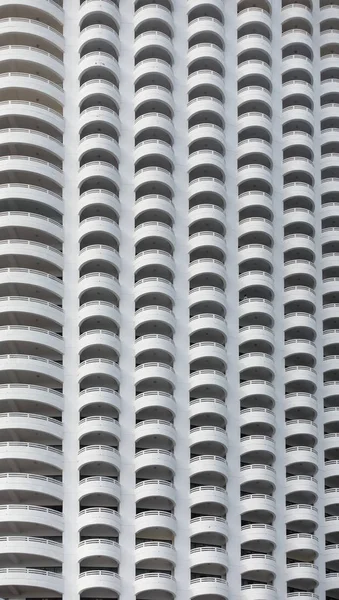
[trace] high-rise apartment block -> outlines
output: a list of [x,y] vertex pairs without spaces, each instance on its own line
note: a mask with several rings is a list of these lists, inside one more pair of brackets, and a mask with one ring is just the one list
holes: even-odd
[[0,0],[0,599],[19,600],[339,600],[339,0],[119,0]]

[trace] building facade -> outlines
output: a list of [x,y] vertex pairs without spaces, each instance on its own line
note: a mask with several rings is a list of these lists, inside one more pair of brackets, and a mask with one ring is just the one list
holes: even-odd
[[0,0],[0,597],[9,600],[284,600],[339,600],[339,0],[119,0]]

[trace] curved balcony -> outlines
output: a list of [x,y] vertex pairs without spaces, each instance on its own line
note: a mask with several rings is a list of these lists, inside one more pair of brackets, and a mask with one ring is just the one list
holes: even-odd
[[227,410],[226,409],[226,404],[222,400],[215,398],[199,398],[190,400],[189,409],[189,415],[190,419],[197,416],[209,414],[213,414],[218,415],[226,421]]
[[216,34],[221,40],[224,39],[224,29],[223,25],[219,19],[207,16],[198,17],[192,20],[189,19],[188,26],[188,38],[190,39],[198,34],[203,33],[205,34],[210,32]]
[[78,145],[78,155],[79,161],[83,160],[87,153],[95,152],[99,153],[103,150],[113,156],[118,163],[120,159],[120,150],[118,142],[110,135],[101,133],[92,133],[94,134],[89,134],[81,138]]
[[165,573],[149,572],[151,573],[146,573],[136,576],[135,581],[135,593],[138,594],[153,592],[157,592],[160,593],[164,592],[175,596],[176,589],[176,585],[175,578],[171,575]]
[[203,516],[201,517],[197,517],[190,520],[190,527],[189,529],[191,537],[197,535],[207,533],[214,533],[222,536],[227,540],[228,528],[226,519],[221,517],[209,516]]
[[330,591],[333,590],[337,591],[339,587],[339,573],[328,573],[326,574],[325,587],[326,591]]
[[224,282],[226,278],[226,271],[224,263],[219,260],[210,258],[200,258],[192,261],[189,265],[189,279],[208,273],[218,276]]
[[222,457],[214,455],[201,455],[190,459],[190,465],[189,472],[191,477],[195,475],[204,473],[206,472],[218,474],[227,479],[228,469],[227,460]]
[[120,548],[119,544],[111,540],[104,538],[99,538],[97,539],[88,539],[83,541],[78,544],[78,560],[82,561],[87,558],[94,556],[99,556],[111,559],[113,561],[120,562]]
[[237,173],[237,182],[239,186],[249,180],[261,180],[271,187],[272,183],[272,174],[270,169],[264,165],[257,163],[248,164],[238,168]]
[[33,414],[21,412],[7,412],[9,413],[0,412],[0,431],[11,429],[21,430],[29,430],[36,434],[40,433],[53,436],[61,440],[63,436],[63,424],[59,421],[53,418],[38,414]]
[[[150,479],[137,483],[135,489],[136,503],[147,498],[156,497],[164,498],[170,500],[174,505],[175,501],[175,489],[173,484],[169,481],[163,480]],[[156,516],[157,522],[161,523],[160,527],[169,527],[169,518],[173,521],[172,517],[168,517],[168,513],[165,513],[166,516],[159,514],[155,511],[157,514],[151,515],[154,511],[149,511],[142,513],[142,517],[138,516],[135,518],[139,519],[141,524],[140,529],[144,528],[144,521],[146,521],[145,527],[151,526],[149,522]]]
[[308,504],[293,504],[286,506],[285,515],[285,519],[286,523],[291,523],[294,521],[309,521],[317,525],[318,523],[318,511],[316,507],[312,505]]
[[0,523],[5,523],[12,522],[24,524],[28,524],[41,525],[49,528],[51,527],[61,532],[63,529],[63,515],[58,511],[40,506],[27,505],[21,504],[11,504],[9,505],[0,505]]
[[275,506],[276,508],[275,500],[272,495],[257,493],[249,494],[240,497],[240,503],[241,515],[252,511],[263,510],[274,515],[275,513]]
[[[176,533],[176,520],[173,514],[169,512],[158,510],[149,510],[136,514],[135,529],[136,533],[140,532],[146,529],[154,527],[170,531],[175,535]],[[173,548],[168,550],[171,554],[166,557],[168,558],[162,557],[171,562],[175,562]],[[147,558],[154,558],[153,553],[157,551],[153,548],[151,550],[152,556],[148,554]],[[138,558],[137,561],[145,559],[143,558]],[[169,499],[167,495],[165,499]],[[153,481],[156,485],[156,480]],[[150,484],[149,480],[148,484]]]
[[249,584],[241,586],[241,600],[277,600],[277,596],[275,587],[273,585],[261,583],[256,584]]
[[249,380],[241,382],[239,391],[240,395],[240,400],[244,400],[249,397],[255,396],[257,394],[268,398],[271,405],[274,405],[274,401],[275,395],[274,386],[269,381],[263,380]]
[[227,384],[226,375],[220,371],[211,369],[204,369],[202,370],[198,370],[191,373],[190,376],[189,386],[191,390],[201,386],[208,386],[206,387],[214,386],[218,387],[225,395],[227,391]]
[[20,586],[26,589],[38,589],[44,593],[48,593],[50,592],[62,595],[63,591],[63,579],[61,574],[42,569],[18,567],[13,567],[9,568],[0,568],[0,574],[9,590]]
[[154,19],[162,21],[172,29],[173,29],[173,20],[171,11],[163,5],[154,3],[149,3],[136,10],[134,14],[134,28],[136,29],[143,23]]
[[304,552],[308,552],[315,556],[317,556],[319,552],[319,542],[317,537],[313,535],[306,533],[294,533],[286,536],[286,552],[297,552],[301,551]]
[[299,353],[303,354],[307,354],[309,358],[314,358],[315,361],[316,353],[316,345],[312,342],[310,340],[306,340],[302,338],[303,339],[293,339],[285,341],[284,351],[285,357],[293,356]]
[[318,492],[318,485],[317,481],[314,477],[307,475],[293,475],[286,478],[285,489],[286,495],[291,494],[298,492],[304,491],[313,495],[317,498]]
[[[312,314],[300,312],[293,312],[284,315],[284,327],[285,331],[295,328],[303,327],[312,330],[310,331],[315,331],[316,326],[316,322],[315,318]],[[297,293],[293,297],[297,297],[299,301],[304,300],[309,301],[309,296],[308,289],[305,290],[307,294],[303,294],[304,290],[299,286],[294,290],[291,288],[285,288],[285,303],[292,300],[292,292],[294,291]],[[308,340],[304,340],[305,342]]]
[[241,562],[240,562],[242,573],[246,573],[254,571],[259,572],[267,572],[275,574],[277,568],[276,561],[274,557],[268,554],[260,553],[256,553],[252,554],[248,554],[241,557]]
[[217,314],[213,313],[201,313],[190,318],[189,323],[189,334],[190,336],[202,330],[208,329],[212,330],[216,330],[222,333],[226,338],[226,326],[225,319]]
[[81,296],[84,292],[92,290],[97,290],[98,288],[102,288],[107,290],[114,294],[118,299],[120,296],[120,285],[118,279],[113,275],[103,272],[91,272],[80,277],[78,286],[79,296]]
[[[161,102],[167,106],[170,112],[173,112],[174,107],[173,103],[173,99],[172,92],[167,88],[162,85],[145,85],[137,90],[134,95],[134,107],[137,111],[145,103],[152,101],[156,96],[157,101]],[[150,32],[151,34],[154,32]]]
[[[97,106],[91,106],[81,111],[79,118],[79,127],[80,133],[87,125],[96,125],[103,122],[110,125],[114,128],[117,138],[120,134],[121,124],[118,114],[112,109],[102,105]],[[101,190],[102,193],[105,193],[105,190]],[[110,192],[106,192],[108,196]]]
[[54,102],[56,107],[60,108],[64,102],[64,94],[61,86],[53,81],[44,77],[27,73],[10,72],[1,74],[0,81],[0,90],[5,90],[12,87],[23,90],[28,90],[36,93],[40,93],[48,97],[50,101]]
[[312,421],[304,419],[294,419],[292,420],[288,420],[285,425],[285,437],[293,436],[298,435],[302,435],[311,436],[315,441],[317,438],[317,425]]
[[80,420],[79,425],[78,433],[79,439],[88,434],[95,433],[99,435],[106,434],[113,436],[118,440],[120,439],[120,426],[118,421],[110,417],[104,416],[90,416]]
[[253,22],[258,22],[264,23],[270,30],[271,24],[271,17],[269,13],[263,8],[256,6],[251,7],[243,9],[238,12],[237,19],[237,28],[239,29],[248,24],[252,25]]
[[156,49],[161,49],[165,51],[165,55],[173,62],[173,47],[171,37],[166,33],[160,31],[150,30],[139,34],[135,37],[134,44],[134,56],[137,57],[143,50],[147,50],[151,46],[158,48]]
[[144,437],[152,436],[158,436],[165,437],[175,443],[176,439],[176,431],[172,423],[164,420],[154,419],[149,419],[140,422],[136,424],[135,431],[135,437],[136,441]]
[[167,241],[174,248],[174,236],[172,227],[162,222],[152,221],[148,221],[135,227],[134,232],[134,241],[136,245],[142,240],[146,239],[150,237],[157,237]]
[[[149,166],[141,169],[136,172],[134,178],[135,188],[136,192],[140,186],[146,184],[150,182],[159,183],[165,185],[173,194],[174,190],[174,182],[172,174],[165,168],[153,166]],[[153,127],[156,127],[156,123],[153,122]]]
[[82,52],[86,44],[90,42],[94,42],[98,40],[104,41],[110,48],[113,47],[117,54],[119,53],[120,43],[119,36],[115,30],[110,26],[104,24],[96,23],[95,24],[89,25],[80,31],[79,40],[79,53],[83,53]]
[[254,270],[250,271],[245,271],[239,275],[239,290],[241,290],[253,286],[257,286],[267,288],[273,291],[273,280],[272,275],[264,271]]
[[[305,301],[314,305],[315,303],[315,293],[313,289],[307,286],[299,285],[295,286],[291,286],[285,287],[284,292],[284,303],[286,304],[290,302],[297,301]],[[311,316],[308,317],[304,314],[300,314],[296,313],[296,318],[300,317],[304,318],[311,319]],[[294,316],[285,315],[285,319],[293,318]]]
[[141,353],[149,351],[155,352],[160,351],[166,352],[168,354],[173,357],[175,353],[174,344],[172,339],[168,336],[160,334],[148,334],[136,338],[134,346],[136,356],[139,356]]
[[103,462],[112,465],[118,471],[120,470],[121,460],[119,452],[111,446],[105,445],[90,445],[80,449],[78,453],[78,465],[79,469],[86,465],[90,463],[94,463]]
[[191,579],[190,584],[190,599],[199,598],[206,595],[207,597],[211,596],[215,596],[223,600],[227,600],[228,596],[228,585],[226,580],[221,578],[215,577],[201,577],[197,578]]
[[269,409],[260,407],[242,408],[240,415],[240,426],[242,427],[253,424],[257,425],[262,424],[266,424],[273,428],[273,432],[275,429],[275,416],[273,411]]
[[45,233],[61,241],[63,240],[63,233],[62,226],[56,221],[35,213],[31,213],[22,211],[8,211],[0,213],[0,227],[23,227],[29,229],[35,229],[39,230],[43,229]]
[[79,168],[78,177],[79,186],[81,186],[87,181],[94,178],[101,177],[108,180],[115,185],[116,188],[119,189],[120,181],[120,176],[118,171],[114,165],[108,162],[96,160],[84,164]]
[[161,293],[168,297],[173,303],[175,293],[173,284],[165,278],[159,277],[147,277],[138,280],[134,286],[134,294],[135,300],[145,295],[154,293],[156,294]]
[[324,448],[325,450],[336,449],[339,447],[339,433],[328,433],[324,435]]
[[157,408],[160,407],[165,409],[169,411],[172,415],[176,415],[176,403],[174,398],[172,394],[165,392],[148,390],[148,391],[141,393],[137,394],[135,401],[135,409],[136,413],[142,410],[155,407]]
[[212,204],[200,204],[191,208],[188,215],[189,221],[190,226],[197,222],[202,221],[205,219],[216,221],[219,224],[224,228],[225,226],[225,214],[224,210],[216,205]]
[[173,453],[167,450],[161,449],[151,448],[137,452],[135,456],[135,470],[138,471],[141,469],[152,466],[153,467],[157,466],[166,468],[173,472],[175,471],[175,458]]
[[194,446],[196,444],[207,442],[220,444],[226,448],[227,448],[227,438],[226,431],[220,427],[211,426],[205,425],[207,426],[195,427],[190,430],[189,437],[189,442],[190,446]]
[[274,345],[274,338],[272,329],[269,327],[261,325],[248,325],[250,326],[241,327],[239,333],[239,343],[240,345],[246,342],[252,341],[257,342],[267,342],[273,349]]
[[34,129],[20,128],[12,128],[0,129],[0,145],[7,145],[11,143],[23,144],[39,148],[41,150],[51,154],[61,161],[64,156],[64,150],[62,142],[55,137],[44,133]]
[[146,362],[143,364],[141,364],[135,368],[135,383],[137,386],[141,382],[145,380],[151,378],[153,379],[158,378],[167,381],[173,388],[175,384],[175,373],[172,367],[166,363],[154,362]]
[[111,0],[86,0],[80,4],[80,9],[79,18],[81,22],[87,17],[97,13],[102,13],[113,18],[118,27],[120,23],[120,15],[119,10],[115,2]]
[[2,536],[0,539],[0,554],[25,554],[43,557],[61,562],[62,562],[63,556],[62,544],[48,539],[38,537],[16,536]]
[[305,366],[292,366],[285,368],[285,384],[293,383],[297,381],[303,381],[312,387],[312,390],[315,390],[316,386],[316,372],[313,368]]
[[32,63],[40,68],[44,67],[48,71],[50,71],[57,80],[62,80],[64,76],[64,68],[62,60],[56,57],[55,55],[33,46],[23,45],[7,45],[5,46],[1,46],[0,57],[0,62],[7,62],[18,61],[21,63]]
[[[18,183],[6,183],[0,185],[0,201],[9,200],[14,197],[21,201],[22,200],[28,200],[36,202],[39,206],[41,204],[49,209],[51,208],[56,211],[62,214],[63,210],[62,199],[61,195],[42,187],[28,184]],[[35,212],[35,218],[39,217]],[[60,227],[59,229],[59,235],[61,234]]]
[[249,59],[238,64],[237,74],[238,76],[238,82],[247,77],[256,76],[260,76],[270,81],[271,73],[271,68],[269,64],[265,61],[257,59]]
[[136,85],[140,79],[148,75],[155,75],[159,74],[166,78],[169,83],[171,83],[173,76],[173,71],[171,65],[167,61],[157,58],[147,58],[141,61],[135,65],[134,70],[134,81]]
[[274,455],[275,449],[275,445],[274,441],[271,437],[264,435],[249,435],[241,438],[241,443],[240,450],[241,454],[249,452],[259,453],[262,452],[267,452]]
[[63,411],[63,394],[50,388],[37,385],[21,384],[0,384],[0,401],[4,401],[7,403],[11,403],[20,398],[21,401],[30,403],[32,402],[39,407],[39,404],[50,406],[59,411]]
[[28,460],[46,464],[59,470],[61,470],[63,466],[63,455],[61,451],[51,446],[36,443],[20,442],[0,442],[0,459],[8,461],[17,460],[19,461]]
[[314,192],[313,187],[309,184],[304,182],[296,181],[297,182],[285,183],[283,187],[283,199],[286,203],[287,200],[293,199],[297,196],[305,196],[314,206]]
[[241,528],[241,544],[247,543],[258,540],[262,540],[271,543],[275,548],[276,542],[276,532],[275,528],[271,525],[267,524],[253,523],[254,524],[243,525]]
[[240,371],[244,371],[246,369],[265,369],[274,374],[274,361],[273,357],[269,354],[261,352],[250,352],[245,354],[240,355],[239,360],[239,367]]
[[118,88],[115,84],[111,82],[106,79],[89,79],[89,80],[81,84],[79,92],[79,105],[82,105],[83,101],[89,99],[94,98],[98,95],[104,96],[114,101],[117,106],[121,105],[120,104],[120,96]]
[[84,572],[79,574],[77,588],[79,593],[85,592],[88,590],[97,589],[104,590],[106,594],[107,592],[110,593],[120,594],[121,590],[121,583],[120,578],[118,574],[110,571],[102,570],[88,570]]
[[59,500],[57,501],[62,501],[63,497],[63,483],[50,477],[35,474],[19,473],[12,472],[8,473],[0,473],[0,492],[27,492],[44,496],[45,495]]
[[190,567],[193,568],[203,564],[215,565],[220,566],[223,568],[227,568],[228,561],[228,557],[226,551],[222,548],[217,547],[203,546],[204,547],[194,548],[190,550]]
[[[135,137],[156,127],[158,129],[162,130],[170,136],[172,140],[174,136],[174,126],[171,118],[162,113],[153,112],[149,112],[139,116],[134,123],[134,133]],[[165,173],[162,180],[161,173],[156,173],[156,167],[148,167],[148,169],[152,169],[152,173],[146,171],[139,176],[140,183],[147,183],[147,179],[156,178],[153,180],[165,183],[172,180],[166,177]],[[169,189],[173,189],[171,185]]]
[[191,289],[189,293],[189,304],[191,308],[197,304],[215,302],[224,308],[226,300],[224,291],[218,287],[212,286],[198,286]]
[[312,448],[308,446],[295,446],[286,449],[285,454],[285,464],[290,465],[294,463],[307,463],[311,465],[317,469],[318,457],[317,451]]
[[120,72],[119,65],[117,61],[111,53],[94,50],[83,55],[80,59],[78,65],[78,69],[79,79],[81,79],[90,69],[94,67],[98,68],[98,66],[111,74],[114,78],[118,80]]
[[12,239],[0,240],[0,256],[16,255],[28,257],[37,261],[41,261],[44,266],[45,261],[56,268],[61,270],[63,265],[63,257],[61,252],[53,247],[42,243],[29,240]]
[[63,174],[61,169],[54,164],[44,160],[29,156],[11,155],[0,157],[0,171],[1,173],[9,171],[19,171],[30,175],[35,176],[37,172],[42,176],[54,183],[60,188],[63,186]]
[[227,494],[226,489],[219,486],[207,485],[202,486],[198,486],[191,488],[190,493],[190,507],[198,505],[202,503],[217,503],[223,506],[227,506],[228,502],[228,498]]
[[139,198],[135,200],[134,210],[135,218],[139,217],[142,213],[149,210],[160,211],[165,213],[173,222],[175,214],[174,210],[174,206],[171,200],[165,196],[158,194],[149,194]]
[[238,252],[238,262],[240,265],[246,261],[250,260],[255,256],[257,260],[261,260],[271,265],[273,260],[273,256],[271,248],[263,244],[248,244],[243,246],[239,247]]
[[119,356],[120,352],[120,341],[117,335],[110,331],[98,329],[94,329],[83,333],[79,336],[79,351],[82,352],[94,346],[95,347],[102,345],[115,351]]
[[121,491],[119,482],[114,479],[110,477],[104,476],[94,476],[90,477],[87,477],[79,481],[79,501],[85,497],[94,494],[104,494],[110,496],[118,501],[120,500]]
[[287,581],[299,580],[303,579],[307,579],[314,582],[314,586],[318,584],[319,575],[318,568],[315,564],[307,562],[297,562],[295,563],[291,563],[286,565],[286,577]]
[[335,423],[339,421],[339,407],[328,407],[324,409],[324,423]]
[[160,541],[148,541],[136,545],[135,550],[135,559],[136,563],[143,561],[153,560],[155,559],[167,561],[175,565],[175,557],[176,555],[174,547],[171,543]]
[[92,525],[99,526],[103,526],[112,529],[114,529],[119,532],[121,527],[120,517],[119,513],[115,510],[109,508],[103,507],[92,507],[80,511],[78,519],[78,526],[80,531],[84,528]]
[[118,329],[120,325],[120,311],[115,305],[107,301],[93,300],[82,304],[79,308],[79,325],[81,326],[86,320],[94,317],[99,318],[105,318],[113,322]]
[[[216,195],[225,200],[226,195],[224,183],[220,180],[214,177],[200,177],[192,180],[189,184],[188,192],[189,198],[191,198],[200,193],[216,194]],[[208,208],[211,205],[207,205]]]
[[79,410],[82,410],[92,404],[100,404],[107,405],[115,409],[120,413],[121,399],[119,395],[116,391],[109,388],[101,387],[91,387],[84,390],[80,392],[79,397]]
[[163,306],[157,305],[151,305],[149,306],[142,307],[135,312],[134,323],[136,329],[140,326],[148,323],[152,321],[164,323],[170,327],[173,332],[175,328],[175,319],[173,311]]
[[49,330],[36,327],[32,327],[20,325],[4,325],[0,327],[0,342],[11,342],[16,343],[20,342],[30,344],[37,344],[53,350],[58,353],[63,354],[64,344],[61,335]]
[[112,379],[112,378],[118,383],[120,379],[120,371],[119,367],[117,363],[111,360],[103,358],[90,358],[92,359],[84,360],[79,366],[78,376],[80,384],[85,377],[95,376],[97,377],[99,373]]
[[223,102],[212,96],[199,96],[189,101],[187,106],[188,112],[188,118],[190,119],[195,116],[199,113],[209,112],[214,113],[223,121],[223,116],[224,106]]
[[134,151],[134,158],[135,164],[142,159],[156,155],[165,159],[173,165],[174,159],[173,150],[171,144],[162,140],[158,139],[147,139],[147,140],[140,142],[135,146]]
[[253,482],[262,481],[270,484],[275,488],[276,474],[275,469],[269,465],[261,464],[249,464],[241,467],[240,472],[240,481],[241,485],[248,482]]
[[[331,516],[329,517],[325,517],[325,532],[326,534],[333,533],[337,533],[339,530],[339,517],[337,516]],[[333,498],[334,493],[338,492],[332,488],[329,489],[331,490],[326,490],[326,492],[329,492]],[[327,502],[327,497],[325,497],[325,498]]]

